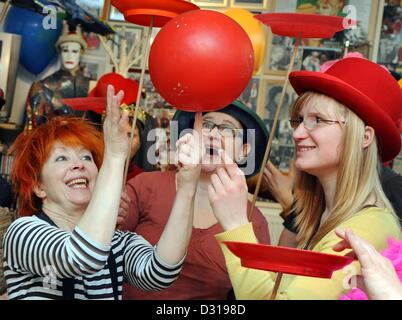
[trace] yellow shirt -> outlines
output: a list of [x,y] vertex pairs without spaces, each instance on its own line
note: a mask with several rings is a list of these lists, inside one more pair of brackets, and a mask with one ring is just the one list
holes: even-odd
[[[247,224],[236,229],[217,234],[216,238],[220,244],[224,254],[227,267],[237,300],[252,299],[269,299],[274,285],[276,273],[246,268],[241,266],[240,260],[221,242],[226,241],[236,241],[257,243],[251,224]],[[323,279],[300,276],[284,275],[278,291],[276,299],[298,300],[303,299],[339,299],[340,295],[347,293],[350,289],[347,282],[351,275],[360,273],[360,264],[356,261],[344,269],[334,272],[331,279]],[[400,227],[391,213],[387,209],[373,208],[364,209],[343,223],[338,226],[344,229],[352,229],[354,233],[371,243],[380,252],[387,247],[387,238],[392,237],[399,241],[402,237]],[[345,251],[339,253],[332,250],[333,246],[341,240],[333,230],[321,239],[312,250],[314,251],[332,254],[345,255]]]

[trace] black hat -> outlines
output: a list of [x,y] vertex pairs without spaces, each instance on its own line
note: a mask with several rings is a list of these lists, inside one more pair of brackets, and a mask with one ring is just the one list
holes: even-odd
[[[262,162],[268,139],[268,131],[262,119],[251,109],[246,106],[240,101],[236,100],[229,105],[222,109],[208,112],[220,112],[225,113],[233,117],[241,123],[246,133],[248,129],[255,129],[255,141],[253,141],[253,135],[247,135],[247,142],[256,147],[250,151],[246,159],[255,159],[255,167],[252,173],[246,174],[246,178],[250,178],[259,172]],[[172,121],[178,121],[178,135],[181,136],[183,130],[193,128],[196,113],[179,110],[174,114]],[[239,168],[246,168],[248,160],[246,163],[239,164]],[[208,113],[207,111],[202,114]]]

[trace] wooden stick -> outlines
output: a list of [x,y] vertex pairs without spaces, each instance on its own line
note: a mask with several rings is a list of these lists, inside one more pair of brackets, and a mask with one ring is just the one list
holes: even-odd
[[262,163],[257,182],[256,188],[252,200],[252,204],[248,213],[248,218],[250,222],[251,220],[253,211],[254,211],[256,201],[260,188],[262,180],[264,169],[270,154],[272,142],[274,137],[282,105],[283,104],[289,81],[289,75],[292,71],[295,59],[297,55],[299,46],[301,41],[301,37],[297,37],[290,63],[288,69],[284,85],[281,94],[278,106],[277,107],[274,119],[269,138]]
[[0,14],[0,26],[3,22],[3,20],[10,6],[10,2],[12,1],[8,0],[4,5]]
[[111,0],[105,0],[104,3],[102,13],[101,20],[103,21],[107,21],[108,19],[110,6],[111,4]]
[[122,188],[124,189],[127,180],[128,168],[130,163],[131,157],[131,148],[133,141],[138,112],[140,105],[141,94],[143,86],[145,75],[146,63],[149,55],[150,47],[150,41],[152,33],[153,25],[153,16],[151,16],[150,25],[148,29],[148,33],[144,45],[144,54],[142,58],[142,65],[141,74],[137,96],[134,118],[132,124],[130,137],[129,150],[127,156],[124,175],[123,184]]
[[275,282],[275,284],[271,295],[270,300],[275,300],[276,298],[277,292],[278,290],[282,279],[283,273],[279,272],[278,271],[277,276]]

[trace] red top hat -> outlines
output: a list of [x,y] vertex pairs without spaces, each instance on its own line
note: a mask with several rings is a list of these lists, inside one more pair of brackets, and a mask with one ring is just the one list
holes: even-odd
[[340,60],[323,73],[318,72],[302,71],[292,72],[289,77],[290,82],[295,90],[299,95],[307,91],[314,91],[322,93],[339,101],[345,105],[358,115],[368,125],[374,128],[378,139],[380,153],[383,161],[388,161],[393,159],[399,152],[401,148],[401,139],[399,131],[399,127],[402,111],[402,91],[398,84],[389,72],[377,64],[365,59],[352,57]]

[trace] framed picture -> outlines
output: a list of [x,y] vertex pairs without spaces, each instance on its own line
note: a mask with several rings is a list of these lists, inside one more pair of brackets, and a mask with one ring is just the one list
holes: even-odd
[[[114,35],[113,44],[113,51],[115,56],[119,61],[121,52],[121,45],[122,39],[125,39],[127,44],[126,51],[127,55],[135,44],[137,46],[136,51],[135,57],[142,53],[143,27],[133,25],[123,24],[113,24],[114,29],[116,30],[116,34]],[[141,59],[138,59],[137,64],[136,62],[135,67],[140,67],[141,63]]]
[[[297,96],[291,86],[289,85],[285,94],[283,105],[282,105],[279,118],[271,148],[270,160],[282,171],[286,172],[289,168],[289,161],[292,159],[294,151],[293,140],[293,130],[290,125],[289,120],[290,116],[289,115],[290,108],[293,104]],[[271,132],[275,115],[280,98],[283,86],[283,80],[263,80],[260,90],[260,94],[265,98],[259,106],[258,114],[261,116],[267,128],[269,133]]]
[[125,20],[124,15],[117,9],[112,5],[111,5],[109,9],[109,16],[108,20],[111,21],[124,22]]
[[[141,104],[146,112],[153,116],[156,116],[160,110],[166,108],[170,108],[170,106],[159,94],[156,90],[150,78],[149,72],[146,70],[143,87],[143,91],[145,94],[145,99],[143,96],[143,100]],[[128,77],[134,79],[139,83],[141,74],[141,69],[130,69],[129,74],[128,72]]]
[[106,52],[97,34],[96,34],[92,32],[83,32],[83,37],[85,40],[87,44],[87,48],[85,52],[85,54],[92,55],[102,56],[106,55]]
[[201,1],[193,0],[191,2],[201,7],[225,7],[228,5],[228,1],[230,0],[205,0]]
[[[266,60],[264,71],[265,74],[278,74],[285,75],[290,63],[294,47],[294,38],[273,35],[271,37],[272,41],[266,52]],[[301,67],[301,59],[303,51],[303,48],[299,48],[298,54],[295,60],[294,70],[299,70]]]
[[88,12],[94,16],[100,18],[102,15],[105,2],[104,0],[76,0],[76,2],[80,7]]
[[274,0],[273,7],[275,12],[294,12],[310,14],[336,15],[351,18],[357,20],[357,28],[349,28],[341,32],[337,32],[332,38],[326,39],[303,39],[302,46],[313,47],[328,47],[344,49],[347,40],[349,44],[349,51],[358,51],[364,54],[367,58],[371,58],[371,44],[374,40],[375,34],[375,29],[377,18],[377,13],[379,9],[379,0],[362,0],[358,1],[354,0],[300,0],[286,1]]
[[268,0],[231,0],[231,6],[234,7],[241,7],[253,9],[258,9],[267,8],[268,6]]
[[252,78],[246,88],[243,92],[238,99],[239,100],[241,101],[247,106],[256,112],[257,112],[257,104],[259,93],[259,86],[260,80],[257,78]]
[[302,61],[301,66],[301,70],[312,71],[319,71],[322,65],[326,62],[332,60],[340,59],[342,57],[342,53],[341,49],[319,48],[313,48],[309,49],[305,48],[303,51]]
[[[293,131],[290,125],[289,120],[280,120],[277,124],[276,131],[272,142],[270,156],[270,160],[277,168],[283,172],[288,172],[290,162],[293,158],[294,154]],[[273,123],[273,120],[265,120],[266,125],[270,134]]]
[[401,54],[402,26],[401,28],[402,14],[402,7],[401,3],[387,0],[385,3],[381,29],[379,48],[377,62],[386,66],[391,70],[395,70],[398,68]]
[[13,104],[13,100],[15,96],[16,80],[17,80],[19,61],[21,44],[22,42],[22,36],[13,34],[0,32],[0,87],[4,93],[5,104],[0,107],[0,122],[7,122],[10,117]]
[[[264,121],[267,120],[274,120],[275,115],[282,91],[283,87],[283,81],[277,80],[264,80],[262,93],[265,97],[264,102],[262,106],[264,110],[258,110],[258,112]],[[289,84],[287,88],[287,92],[285,94],[283,105],[282,105],[279,118],[281,120],[289,120],[289,110],[291,106],[294,102],[297,96],[293,89]]]
[[81,57],[80,64],[80,68],[85,76],[89,77],[92,80],[97,81],[101,76],[109,71],[108,69],[107,58],[105,57],[101,57],[90,55],[84,55]]

